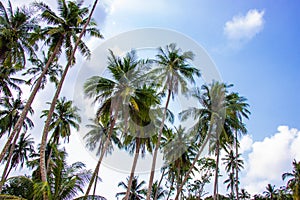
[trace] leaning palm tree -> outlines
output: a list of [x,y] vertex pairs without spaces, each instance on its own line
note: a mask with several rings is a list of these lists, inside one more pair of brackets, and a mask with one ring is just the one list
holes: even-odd
[[12,5],[10,1],[8,1],[8,6],[7,10],[1,1],[0,4],[0,63],[1,67],[6,67],[10,68],[13,67],[16,69],[20,69],[25,67],[26,59],[25,53],[29,53],[29,55],[34,55],[34,53],[38,48],[36,43],[31,41],[32,34],[34,29],[38,28],[36,21],[32,16],[32,12],[30,12],[24,8],[17,8],[13,11]]
[[172,96],[173,98],[179,92],[179,88],[181,88],[181,93],[186,94],[188,90],[187,86],[188,82],[194,84],[195,82],[194,76],[200,76],[200,71],[187,63],[193,59],[194,55],[191,51],[184,52],[179,48],[176,47],[176,44],[172,43],[172,44],[166,46],[164,50],[161,46],[158,50],[159,52],[156,57],[155,63],[159,66],[153,70],[149,75],[154,75],[153,80],[155,79],[162,87],[163,92],[167,94],[166,104],[165,105],[161,123],[158,134],[158,138],[157,143],[154,150],[152,163],[148,186],[147,196],[147,200],[150,200],[151,188],[153,183],[156,163],[157,156],[159,148],[166,117],[168,107]]
[[45,151],[49,129],[52,117],[55,107],[58,98],[70,66],[74,65],[75,61],[75,54],[77,47],[82,55],[88,58],[90,57],[90,51],[81,38],[84,34],[88,34],[95,37],[102,38],[102,36],[99,31],[96,27],[96,23],[91,19],[92,14],[96,6],[97,2],[96,0],[89,15],[89,9],[86,7],[82,7],[83,1],[72,1],[58,0],[58,7],[59,15],[50,9],[50,7],[43,3],[35,3],[35,6],[39,8],[42,12],[41,17],[51,25],[42,30],[42,35],[46,35],[50,37],[45,41],[50,43],[50,49],[55,49],[56,47],[55,42],[65,46],[65,52],[68,61],[65,68],[52,100],[48,115],[45,123],[41,143],[41,156],[40,160],[42,181],[46,182],[47,180],[46,168]]
[[[145,183],[145,181],[143,181],[139,183],[138,181],[138,177],[134,177],[132,183],[132,185],[129,196],[129,200],[139,200],[144,199],[144,195],[146,194],[146,190],[142,188]],[[119,183],[118,186],[122,186],[123,188],[127,190],[128,187],[123,181]],[[116,197],[123,196],[127,195],[126,194],[126,192],[120,192],[116,194]],[[127,178],[127,182],[129,179],[130,178]]]
[[297,162],[295,159],[292,164],[293,164],[293,170],[294,171],[285,173],[282,175],[282,179],[284,180],[288,178],[290,178],[287,183],[287,188],[289,188],[291,189],[293,193],[293,197],[295,200],[299,200],[300,198],[300,162]]
[[[94,171],[94,175],[91,182],[87,188],[86,195],[88,195],[90,191],[94,177],[98,173],[102,160],[109,145],[111,137],[117,121],[118,117],[122,114],[126,114],[129,107],[134,107],[138,104],[134,98],[135,94],[141,75],[141,69],[143,66],[139,60],[137,59],[135,51],[132,51],[126,54],[125,58],[116,57],[110,49],[110,55],[108,58],[108,68],[111,78],[107,78],[99,76],[94,76],[90,78],[85,82],[84,87],[84,92],[88,98],[94,98],[94,102],[100,102],[100,106],[97,112],[97,117],[101,120],[102,117],[105,117],[110,120],[110,125],[105,143],[102,150],[98,161]],[[124,117],[121,121],[126,121]],[[124,113],[120,112],[124,110]],[[124,126],[126,126],[127,122]]]

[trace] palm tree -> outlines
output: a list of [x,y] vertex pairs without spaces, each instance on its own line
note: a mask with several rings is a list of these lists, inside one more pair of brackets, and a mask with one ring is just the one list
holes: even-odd
[[[129,196],[129,200],[139,200],[144,199],[144,195],[146,194],[146,190],[142,188],[145,183],[145,181],[143,181],[139,183],[138,181],[138,177],[134,176],[136,177],[133,178],[132,185]],[[128,187],[123,181],[118,184],[118,187],[121,186],[125,189],[127,190]],[[123,196],[127,195],[126,194],[126,192],[120,192],[116,194],[116,197]],[[129,178],[127,178],[127,183],[129,180]]]
[[[225,158],[222,158],[224,164],[226,164],[225,169],[229,175],[229,179],[226,180],[227,181],[226,183],[230,183],[229,184],[231,191],[231,196],[235,197],[234,191],[234,187],[236,184],[236,180],[235,171],[237,168],[239,172],[243,166],[243,160],[239,159],[240,155],[239,153],[238,157],[235,156],[233,150],[230,150],[225,156]],[[233,184],[232,181],[232,180],[234,180]],[[238,194],[239,193],[235,194],[238,195]],[[227,188],[228,190],[228,187]]]
[[229,195],[230,195],[230,199],[235,199],[235,196],[233,190],[234,192],[235,178],[235,177],[233,173],[231,171],[228,176],[228,180],[227,178],[224,182],[224,184],[227,184],[227,190],[231,189],[231,191]]
[[167,48],[164,49],[160,47],[157,55],[157,59],[155,62],[159,65],[151,72],[154,76],[156,81],[162,86],[163,92],[167,92],[167,97],[165,105],[161,123],[158,134],[158,138],[157,143],[154,150],[152,163],[148,186],[147,196],[147,200],[150,200],[151,188],[153,183],[155,170],[156,161],[161,139],[167,111],[171,96],[174,97],[178,92],[179,88],[181,88],[181,93],[186,94],[188,90],[187,85],[187,81],[193,84],[195,83],[194,76],[200,76],[199,70],[189,65],[188,62],[192,60],[194,55],[191,51],[185,52],[181,52],[183,51],[175,46],[177,45],[173,43],[165,47]]
[[[43,56],[42,60],[36,57],[32,57],[28,60],[34,65],[31,67],[24,73],[21,75],[33,75],[30,79],[25,82],[28,84],[33,85],[32,87],[37,84],[38,78],[39,77],[40,77],[44,69],[44,67],[47,63],[49,59],[50,56],[45,54],[44,50],[43,53],[42,51]],[[59,77],[61,76],[62,72],[62,66],[58,64],[58,57],[54,58],[49,67],[46,74],[51,83],[52,82],[55,83],[56,87],[59,81]],[[47,78],[45,75],[42,79],[40,87],[42,89],[44,89],[47,83]]]
[[[3,172],[2,175],[0,186],[0,191],[2,190],[2,186],[7,179],[12,169],[15,168],[20,164],[20,166],[22,169],[25,162],[26,161],[28,161],[28,156],[33,153],[34,153],[34,149],[33,145],[34,143],[33,138],[28,138],[31,136],[29,135],[26,136],[25,133],[22,133],[17,144],[15,146],[14,150],[9,149],[6,159],[6,164]],[[12,144],[10,148],[13,148],[11,147],[15,144]]]
[[130,106],[129,109],[129,115],[130,119],[125,119],[126,121],[131,119],[134,123],[127,123],[126,128],[128,130],[124,130],[124,139],[123,144],[125,148],[130,154],[134,154],[134,157],[130,175],[128,182],[128,185],[126,194],[125,199],[128,200],[131,188],[133,177],[134,179],[134,173],[140,153],[143,158],[146,152],[146,151],[151,152],[156,141],[155,132],[155,127],[148,127],[152,120],[149,112],[152,107],[154,107],[160,103],[160,99],[157,97],[156,92],[152,87],[148,87],[145,85],[141,88],[137,88],[133,97],[132,97],[137,104],[134,107]]
[[239,198],[243,199],[241,200],[246,200],[250,199],[251,195],[244,189],[241,189],[241,192],[239,194]]
[[288,178],[290,178],[287,183],[287,188],[289,188],[291,189],[293,193],[293,197],[295,200],[299,200],[300,198],[300,162],[297,162],[295,159],[292,164],[293,164],[293,170],[294,171],[285,173],[282,175],[282,179],[284,180]]
[[12,76],[17,73],[18,70],[14,68],[4,67],[5,66],[0,66],[0,98],[2,98],[2,90],[3,92],[3,98],[6,97],[11,97],[13,96],[12,89],[16,91],[18,94],[20,96],[22,92],[20,86],[20,85],[26,81],[23,80]]
[[[79,124],[81,121],[81,119],[78,113],[79,109],[75,106],[72,105],[73,101],[67,101],[65,97],[64,97],[57,101],[56,105],[55,110],[52,116],[52,120],[50,126],[50,131],[53,131],[50,141],[52,143],[58,145],[60,137],[64,139],[64,142],[69,142],[69,138],[71,134],[71,127],[78,131],[79,129]],[[49,172],[49,164],[52,153],[52,149],[50,149],[50,153],[48,157],[48,161],[46,167]],[[48,116],[49,110],[43,110],[42,113],[41,117],[43,117]]]
[[[1,105],[2,109],[0,111],[0,139],[6,132],[8,135],[8,137],[11,133],[12,129],[15,125],[20,117],[20,113],[24,110],[24,105],[26,102],[21,100],[19,96],[16,100],[12,97],[1,98]],[[29,129],[27,128],[32,128],[34,125],[30,118],[26,117],[22,125],[22,127],[25,133]],[[32,115],[34,111],[31,107],[29,111]]]
[[151,198],[152,200],[156,200],[165,199],[167,194],[167,191],[162,188],[164,187],[159,186],[158,180],[157,182],[156,180],[152,186]]
[[62,45],[63,44],[66,48],[65,54],[66,54],[68,62],[65,68],[53,98],[51,104],[47,118],[44,127],[41,143],[41,156],[40,160],[42,181],[45,182],[47,181],[45,153],[46,143],[53,112],[63,84],[70,66],[75,63],[75,58],[74,56],[77,49],[78,48],[81,54],[88,58],[90,57],[90,51],[82,40],[82,36],[87,33],[98,38],[102,38],[102,36],[97,28],[95,28],[96,24],[91,18],[93,12],[96,6],[97,2],[96,0],[91,11],[88,16],[89,11],[87,7],[82,7],[83,1],[72,1],[58,0],[58,7],[59,15],[52,11],[46,4],[42,3],[34,3],[42,12],[41,17],[46,21],[53,26],[46,27],[41,33],[51,36],[46,40],[46,43],[50,43],[50,49],[56,49],[55,41]]
[[[193,127],[191,134],[195,139],[195,143],[200,147],[196,156],[189,170],[188,170],[179,190],[180,192],[184,184],[188,179],[189,175],[192,171],[202,152],[204,148],[208,143],[210,141],[215,142],[216,146],[216,161],[215,180],[214,193],[216,193],[216,186],[218,174],[219,154],[219,138],[222,132],[222,138],[228,139],[228,137],[225,137],[225,130],[224,126],[226,105],[225,100],[226,89],[226,85],[217,82],[213,82],[210,86],[206,85],[202,85],[202,90],[200,93],[200,89],[196,89],[193,93],[193,97],[197,99],[202,106],[199,108],[191,108],[187,110],[180,113],[180,118],[184,121],[191,118],[196,121]],[[178,191],[175,199],[178,199],[179,195]],[[217,194],[214,194],[214,198],[216,198]]]
[[[234,123],[232,128],[234,129],[235,135],[235,142],[234,140],[235,146],[235,156],[238,157],[239,153],[238,154],[238,149],[239,145],[238,138],[241,134],[246,134],[247,130],[244,124],[243,123],[243,118],[244,118],[248,119],[250,114],[251,114],[249,110],[248,109],[249,105],[246,101],[248,100],[246,98],[241,96],[237,93],[232,93],[226,97],[226,101],[229,102],[228,105],[229,108],[226,115],[231,116],[232,120]],[[235,169],[236,182],[235,186],[236,192],[236,194],[239,194],[238,183],[239,178],[238,177],[239,169],[237,165]],[[239,199],[239,196],[237,195],[237,200]]]
[[[106,118],[102,117],[101,120],[96,118],[94,120],[90,119],[92,123],[85,126],[91,130],[83,137],[86,141],[86,146],[90,151],[94,151],[96,148],[96,155],[99,156],[104,150],[103,146],[104,147],[107,137],[108,139],[108,135],[110,124],[110,120]],[[120,148],[121,148],[122,145],[118,137],[116,130],[114,130],[110,138],[110,142],[105,152],[106,155],[112,153],[114,149],[114,145],[115,145]],[[95,181],[94,186],[94,192],[95,194],[97,183],[97,181]],[[98,176],[98,173],[95,175]]]
[[271,184],[268,184],[266,188],[266,189],[267,190],[262,193],[265,194],[265,197],[271,199],[271,200],[275,200],[278,193],[278,191],[279,190],[275,189],[275,185],[272,186]]
[[38,28],[36,21],[32,16],[32,12],[27,11],[25,8],[16,8],[16,10],[13,10],[12,5],[10,1],[8,1],[8,8],[6,9],[0,1],[0,63],[1,67],[5,67],[19,69],[24,68],[26,61],[25,52],[31,54],[29,55],[34,55],[34,51],[38,48],[36,43],[31,41],[32,34],[34,29]]
[[[101,120],[103,117],[110,120],[110,125],[105,143],[102,150],[97,164],[94,171],[94,175],[91,182],[93,182],[94,176],[98,173],[101,163],[110,141],[118,116],[128,113],[128,108],[138,105],[134,97],[137,90],[136,86],[140,82],[139,79],[141,76],[141,62],[137,59],[135,51],[132,51],[126,54],[125,58],[116,57],[110,49],[110,55],[108,58],[108,68],[111,78],[107,78],[98,76],[94,76],[90,78],[85,82],[84,87],[84,92],[87,97],[93,98],[95,102],[100,102],[100,106],[97,112],[97,117]],[[92,183],[90,183],[86,192],[86,195],[88,195],[91,188]],[[120,121],[128,121],[124,118]],[[124,113],[120,112],[124,110]],[[128,125],[125,123],[125,127]]]
[[[3,187],[2,193],[0,194],[13,196],[16,198],[14,199],[19,199],[17,197],[30,200],[33,199],[34,187],[34,182],[30,177],[22,176],[16,176],[8,179]],[[0,195],[0,200],[2,197],[2,195]],[[5,199],[5,195],[3,198]]]

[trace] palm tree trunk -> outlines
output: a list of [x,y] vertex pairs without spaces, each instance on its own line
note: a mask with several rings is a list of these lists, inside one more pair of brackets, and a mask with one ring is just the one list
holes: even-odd
[[140,138],[136,138],[136,145],[135,154],[133,162],[131,171],[129,181],[128,179],[128,184],[125,198],[123,199],[127,200],[129,199],[131,187],[132,187],[132,180],[133,180],[136,167],[138,158],[139,157],[140,145]]
[[217,200],[218,198],[218,172],[219,166],[218,168],[219,164],[219,149],[220,151],[219,146],[219,138],[217,138],[216,147],[216,169],[215,173],[214,188],[214,200]]
[[0,185],[0,193],[1,193],[3,185],[12,169],[12,165],[10,165],[13,154],[15,147],[15,145],[19,136],[19,132],[14,139],[14,140],[10,149],[6,164],[4,170],[2,174]]
[[193,162],[188,171],[185,175],[185,177],[182,182],[179,189],[178,190],[176,195],[175,200],[178,200],[181,190],[182,192],[183,187],[188,179],[190,174],[194,168],[200,156],[208,142],[210,138],[212,130],[212,126],[211,125],[208,133],[204,140],[202,145],[201,146],[200,151],[199,149],[198,153],[194,159]]
[[52,101],[48,115],[45,123],[41,142],[40,151],[40,162],[41,176],[42,182],[46,182],[47,180],[46,163],[45,156],[45,152],[50,123],[54,110],[55,106],[64,82],[65,78],[70,67],[76,51],[80,41],[83,36],[90,21],[93,13],[96,7],[98,0],[95,0],[92,9],[86,22],[82,30],[75,43],[74,48],[69,58],[68,57],[68,62],[63,73],[60,81],[58,85],[54,96]]
[[238,142],[237,133],[237,129],[235,132],[235,140],[236,156],[236,164],[235,168],[236,174],[235,186],[236,192],[236,199],[239,200],[239,188],[238,184],[239,186],[238,181],[239,181],[238,172],[239,174],[237,159],[238,161]]
[[151,191],[154,177],[156,162],[158,152],[160,145],[161,138],[165,121],[166,117],[166,115],[170,99],[171,95],[171,91],[169,88],[166,104],[164,110],[163,117],[162,115],[162,120],[159,131],[157,143],[155,147],[154,153],[153,156],[151,170],[150,175],[148,188],[147,195],[147,200],[150,200]]
[[17,134],[19,134],[20,131],[22,127],[22,125],[25,119],[30,108],[37,93],[40,88],[41,83],[43,78],[47,72],[48,69],[50,65],[56,56],[58,52],[62,42],[62,37],[57,44],[51,56],[47,62],[46,65],[37,81],[31,93],[17,122],[15,125],[13,130],[6,142],[4,147],[0,155],[0,163],[2,162],[5,155],[12,141]]
[[155,194],[154,199],[155,200],[157,200],[158,194],[158,190],[162,182],[163,178],[165,174],[164,171],[165,173],[165,167],[162,172],[162,174],[157,187],[158,188]]

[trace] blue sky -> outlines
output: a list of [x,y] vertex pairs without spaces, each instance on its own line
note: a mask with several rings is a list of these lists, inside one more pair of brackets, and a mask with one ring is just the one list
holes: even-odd
[[[242,139],[244,157],[246,164],[243,178],[251,180],[243,184],[250,192],[259,192],[263,190],[267,183],[271,181],[275,184],[280,184],[280,177],[284,170],[289,170],[293,158],[300,159],[300,135],[300,105],[299,81],[300,69],[300,41],[299,37],[300,29],[300,18],[298,10],[300,2],[288,0],[275,0],[271,1],[253,0],[244,1],[194,0],[187,1],[165,0],[155,0],[151,1],[141,0],[106,0],[100,2],[94,16],[105,38],[108,39],[123,32],[139,28],[156,27],[170,29],[177,31],[193,39],[204,47],[215,63],[222,77],[225,82],[234,84],[234,90],[247,98],[250,105],[251,116],[249,121],[245,121],[250,135]],[[113,199],[112,191],[117,191],[117,182],[108,182],[107,173],[117,177],[126,177],[125,175],[119,174],[103,168],[103,187],[109,183],[111,187],[99,190],[103,195]],[[65,84],[64,95],[72,97],[73,93],[68,89],[73,85],[72,77],[76,77],[79,69],[75,69],[71,72],[69,81]],[[94,162],[90,157],[88,162],[88,154],[83,152],[70,153],[70,160],[77,160],[79,155],[84,154],[88,167],[93,168]],[[78,138],[74,137],[74,142],[67,147],[73,152],[81,144]],[[98,40],[88,40],[91,50],[104,42]],[[42,108],[45,100],[47,96],[39,96],[36,105]],[[258,165],[260,153],[266,155],[264,165]],[[266,173],[265,177],[259,173],[255,174],[255,166],[260,166],[260,171]],[[22,0],[11,1],[15,5],[23,4]],[[266,175],[274,172],[278,173],[278,178]],[[275,145],[277,141],[282,141],[282,149]],[[264,171],[271,163],[274,170]],[[46,0],[50,4],[55,6],[54,1]],[[286,153],[279,156],[279,150]],[[282,159],[272,160],[274,156]],[[270,147],[264,150],[262,146]]]

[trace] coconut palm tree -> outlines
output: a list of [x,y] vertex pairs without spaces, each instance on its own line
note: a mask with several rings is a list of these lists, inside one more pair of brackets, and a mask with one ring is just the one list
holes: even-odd
[[[100,106],[97,112],[97,116],[100,120],[104,117],[110,120],[110,128],[109,126],[107,137],[97,164],[94,171],[94,175],[98,173],[101,163],[108,146],[109,146],[111,136],[115,127],[116,122],[119,116],[128,113],[127,117],[123,117],[121,121],[128,121],[126,119],[129,115],[128,111],[130,107],[134,107],[138,105],[134,97],[136,93],[138,84],[139,84],[143,66],[140,60],[137,59],[135,51],[128,52],[124,58],[116,57],[110,49],[110,54],[108,58],[108,68],[111,78],[107,78],[99,76],[94,76],[90,78],[85,82],[84,87],[84,92],[87,97],[93,98],[95,102],[99,102]],[[88,195],[92,184],[90,183],[87,190],[86,195]],[[125,123],[125,127],[128,125]],[[92,182],[94,177],[93,175]]]
[[[136,176],[133,178],[131,190],[130,191],[129,200],[139,200],[144,199],[144,195],[146,194],[146,190],[142,188],[145,183],[145,181],[143,181],[139,183],[138,181],[138,177]],[[128,186],[123,181],[118,184],[118,187],[122,186],[123,188],[127,190]],[[116,194],[116,197],[123,196],[127,195],[126,194],[126,192],[120,192]],[[127,183],[129,180],[129,178],[127,178]]]
[[295,200],[299,200],[300,198],[300,162],[297,162],[295,159],[292,164],[293,164],[293,170],[294,171],[285,173],[282,175],[282,179],[284,180],[288,178],[290,178],[287,183],[287,188],[289,188],[291,189],[293,193],[293,197]]
[[38,28],[36,21],[32,16],[32,11],[30,12],[24,8],[17,7],[14,11],[10,1],[8,1],[8,6],[7,10],[1,1],[0,4],[0,63],[1,67],[5,67],[19,69],[24,68],[26,62],[26,58],[25,53],[29,53],[29,55],[34,55],[38,47],[36,43],[31,41],[32,34],[34,29]]
[[[226,101],[230,103],[228,103],[227,115],[230,116],[232,122],[234,122],[232,128],[234,130],[235,138],[234,142],[235,146],[235,155],[237,158],[239,154],[238,152],[239,144],[238,140],[238,136],[243,135],[247,133],[247,129],[243,123],[243,118],[249,119],[250,112],[248,109],[249,105],[246,98],[241,96],[237,93],[232,92],[231,94],[226,97]],[[235,170],[236,182],[235,186],[236,194],[240,193],[239,192],[238,185],[239,187],[238,180],[239,180],[238,176],[239,172],[239,168],[236,166]],[[239,196],[237,196],[237,200],[239,199]]]
[[[232,150],[230,150],[225,156],[225,157],[221,159],[224,161],[223,164],[226,164],[225,169],[229,174],[229,178],[226,181],[226,183],[228,183],[231,190],[231,196],[234,197],[235,197],[234,190],[234,186],[236,185],[236,180],[235,171],[237,168],[239,172],[243,166],[243,160],[239,159],[240,155],[240,153],[237,158]],[[232,180],[234,180],[235,182],[232,183]],[[229,189],[228,187],[227,189]],[[236,195],[238,195],[237,193]]]
[[[65,79],[69,69],[75,62],[75,58],[74,56],[77,49],[79,49],[80,53],[84,56],[88,58],[90,57],[90,51],[83,41],[82,38],[83,35],[88,34],[95,37],[102,38],[102,36],[99,31],[96,27],[96,23],[91,19],[92,14],[96,6],[97,2],[96,0],[90,13],[87,7],[82,7],[83,1],[72,1],[58,0],[58,7],[59,15],[50,9],[50,7],[43,3],[35,3],[35,6],[42,11],[41,17],[51,25],[42,30],[42,35],[50,36],[46,39],[46,43],[50,43],[49,47],[51,50],[56,48],[55,42],[65,46],[65,53],[68,61],[65,68],[53,98],[51,104],[47,118],[44,127],[41,143],[41,156],[40,160],[41,170],[41,176],[43,181],[46,182],[47,180],[46,169],[45,150],[47,141],[47,138],[54,109]],[[61,45],[59,50],[62,50]]]
[[159,185],[158,181],[155,181],[152,187],[151,198],[152,200],[156,200],[165,199],[167,194],[167,191],[162,188],[164,187],[159,186]]
[[29,200],[33,199],[34,187],[34,182],[30,177],[24,176],[15,176],[8,179],[3,187],[2,194],[1,192],[0,198],[6,198],[6,196],[1,196],[4,195],[14,196],[15,197],[10,199],[18,199],[18,197],[23,199],[27,199]]
[[[199,108],[194,107],[180,113],[180,118],[184,121],[191,118],[196,121],[192,129],[191,136],[195,137],[194,142],[200,147],[198,152],[190,168],[187,172],[185,177],[182,182],[181,186],[178,190],[181,191],[184,184],[188,179],[189,175],[192,171],[202,152],[205,146],[210,142],[214,142],[216,145],[216,167],[215,184],[218,176],[219,153],[220,135],[223,140],[228,139],[224,126],[226,106],[225,100],[226,90],[226,85],[218,82],[213,82],[210,86],[206,85],[202,85],[202,90],[200,93],[200,89],[194,89],[193,95],[199,102],[202,107]],[[179,193],[177,192],[175,199],[178,199]],[[214,187],[214,192],[216,192],[216,183]],[[225,142],[220,143],[225,145]]]
[[278,191],[279,190],[275,189],[275,185],[272,186],[271,184],[268,184],[266,188],[266,189],[267,190],[262,193],[264,194],[266,198],[273,200],[275,200],[278,193]]
[[157,95],[155,89],[148,87],[145,85],[141,88],[137,88],[134,96],[131,96],[137,104],[133,107],[129,106],[129,119],[127,120],[132,120],[132,123],[127,123],[126,128],[127,130],[124,129],[123,133],[123,144],[125,148],[131,155],[134,154],[134,157],[130,175],[126,194],[125,199],[128,200],[137,162],[140,155],[144,158],[146,151],[151,152],[156,141],[156,137],[155,134],[156,128],[154,124],[151,124],[153,120],[158,120],[156,119],[152,119],[150,115],[150,111],[152,107],[155,107],[160,104],[160,100]]
[[173,99],[175,95],[178,94],[180,87],[182,95],[188,93],[188,88],[187,86],[188,82],[194,84],[195,82],[194,76],[200,76],[199,70],[189,65],[188,62],[192,60],[194,55],[191,51],[184,52],[179,48],[176,47],[176,44],[172,43],[172,44],[166,46],[164,50],[161,46],[158,50],[157,59],[154,61],[159,65],[149,74],[153,75],[153,80],[155,79],[162,87],[163,92],[167,94],[166,104],[165,105],[160,128],[159,127],[158,138],[157,143],[154,150],[152,163],[148,186],[147,200],[150,200],[151,188],[153,183],[156,163],[157,156],[159,148],[166,116],[167,111],[172,95]]

